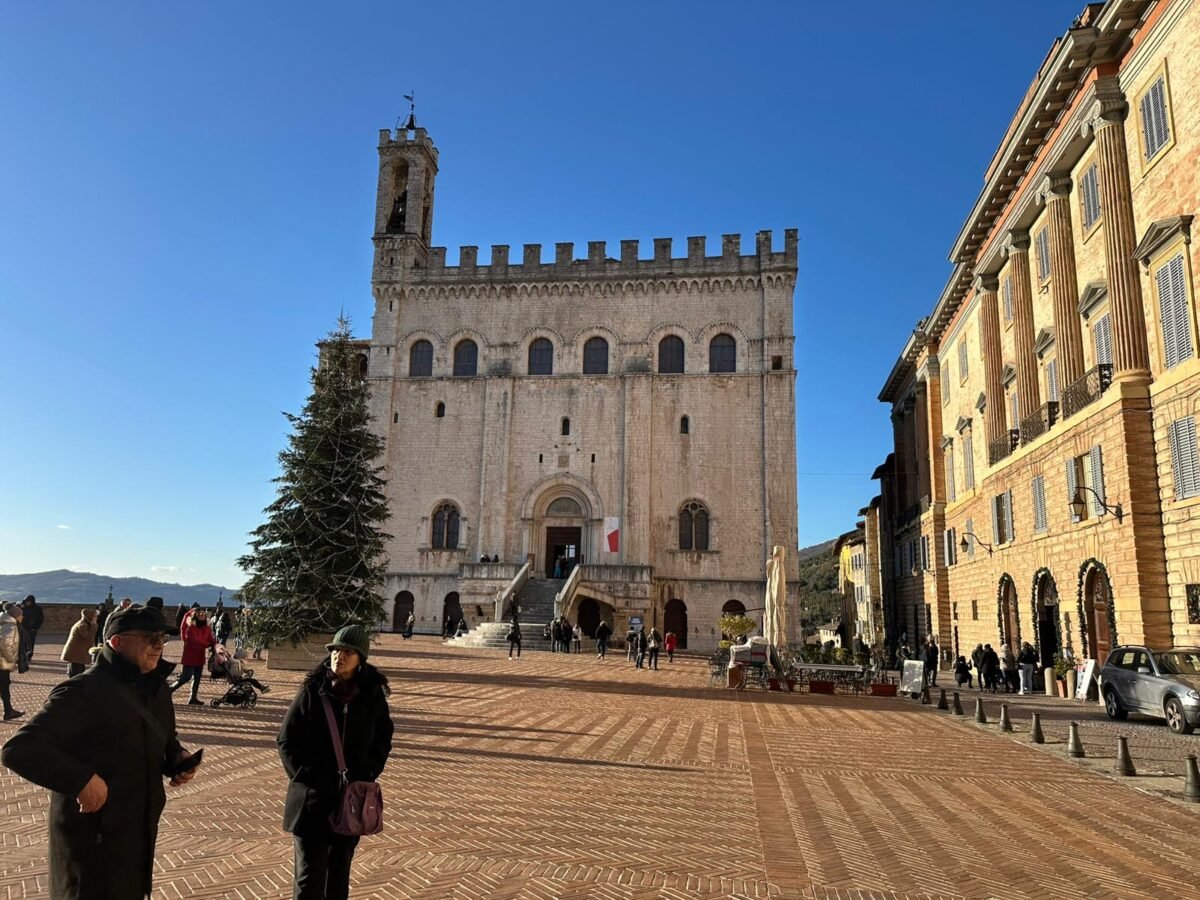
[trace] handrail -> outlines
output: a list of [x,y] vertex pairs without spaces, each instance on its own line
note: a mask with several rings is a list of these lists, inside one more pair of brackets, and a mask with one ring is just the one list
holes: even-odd
[[504,610],[509,600],[524,587],[529,578],[532,568],[532,561],[527,561],[505,588],[498,592],[495,602],[495,622],[502,621]]
[[576,565],[572,570],[563,587],[555,596],[554,605],[554,618],[560,617],[573,595],[582,577],[582,566]]

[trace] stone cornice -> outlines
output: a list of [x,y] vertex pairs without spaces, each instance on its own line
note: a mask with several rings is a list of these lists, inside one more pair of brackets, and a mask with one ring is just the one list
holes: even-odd
[[679,296],[687,294],[713,294],[756,291],[761,288],[776,289],[794,288],[794,274],[768,274],[731,277],[675,277],[616,280],[594,279],[582,273],[578,279],[540,282],[499,282],[485,278],[426,282],[415,282],[409,273],[409,279],[402,281],[376,280],[374,287],[378,295],[386,299],[419,300],[492,299],[542,297],[600,297]]
[[[964,416],[960,416],[955,425],[955,431],[961,434],[967,429],[972,428],[972,419]],[[981,399],[983,396],[981,393]]]
[[1190,244],[1190,227],[1194,217],[1190,215],[1181,215],[1155,221],[1149,226],[1134,252],[1133,256],[1149,270],[1151,258],[1163,247],[1177,235],[1181,234],[1185,244]]
[[1094,310],[1107,296],[1107,285],[1104,280],[1090,282],[1082,289],[1078,303],[1077,310],[1084,319],[1088,318]]
[[1040,329],[1035,339],[1034,348],[1035,354],[1041,359],[1055,343],[1055,329],[1051,325]]

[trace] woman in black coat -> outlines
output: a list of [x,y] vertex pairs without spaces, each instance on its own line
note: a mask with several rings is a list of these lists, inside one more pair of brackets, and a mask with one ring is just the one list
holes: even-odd
[[367,661],[370,640],[365,628],[355,625],[342,628],[328,646],[331,655],[309,674],[287,712],[277,740],[283,764],[290,780],[285,803],[284,828],[295,836],[294,900],[345,900],[348,896],[351,863],[359,838],[333,833],[328,820],[341,798],[341,781],[323,698],[330,698],[338,729],[342,734],[348,781],[377,781],[390,754],[393,729],[387,698],[390,692],[386,677]]

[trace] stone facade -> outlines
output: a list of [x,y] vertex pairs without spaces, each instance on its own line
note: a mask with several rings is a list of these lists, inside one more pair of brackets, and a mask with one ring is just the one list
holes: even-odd
[[719,255],[709,255],[704,237],[688,238],[686,257],[673,256],[671,239],[655,239],[652,258],[641,258],[638,241],[622,241],[615,259],[602,241],[590,242],[582,259],[569,242],[556,244],[553,261],[544,261],[541,245],[525,245],[518,261],[500,244],[482,264],[476,247],[462,247],[451,266],[445,248],[430,246],[438,152],[423,128],[381,132],[373,282],[375,309],[370,340],[362,345],[376,424],[385,441],[390,509],[387,592],[393,627],[412,609],[418,631],[435,632],[457,607],[469,625],[496,618],[495,597],[510,585],[553,576],[557,557],[564,556],[564,576],[576,565],[580,575],[560,585],[560,608],[572,621],[593,622],[597,610],[621,631],[632,615],[685,634],[690,650],[715,647],[721,606],[735,599],[751,610],[763,607],[766,562],[773,544],[797,547],[797,523],[792,301],[797,269],[797,233],[788,229],[780,249],[761,231],[747,254],[738,235],[723,235]]
[[890,511],[878,536],[890,640],[936,635],[942,648],[967,654],[977,643],[1031,642],[1046,662],[1067,649],[1077,658],[1101,656],[1115,644],[1200,645],[1200,469],[1194,437],[1200,413],[1200,362],[1196,326],[1198,245],[1191,241],[1191,219],[1200,208],[1200,2],[1111,0],[1089,6],[1048,55],[985,175],[985,187],[953,245],[953,273],[930,315],[918,324],[879,395],[892,409],[895,451],[879,472],[882,506]]

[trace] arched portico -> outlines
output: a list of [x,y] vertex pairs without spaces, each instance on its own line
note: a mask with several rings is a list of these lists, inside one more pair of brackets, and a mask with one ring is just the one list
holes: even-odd
[[563,473],[536,482],[526,494],[522,506],[522,521],[525,526],[524,549],[526,557],[533,556],[533,571],[537,577],[553,577],[557,556],[564,562],[559,576],[565,578],[572,566],[596,561],[603,514],[599,496],[589,483],[578,477]]

